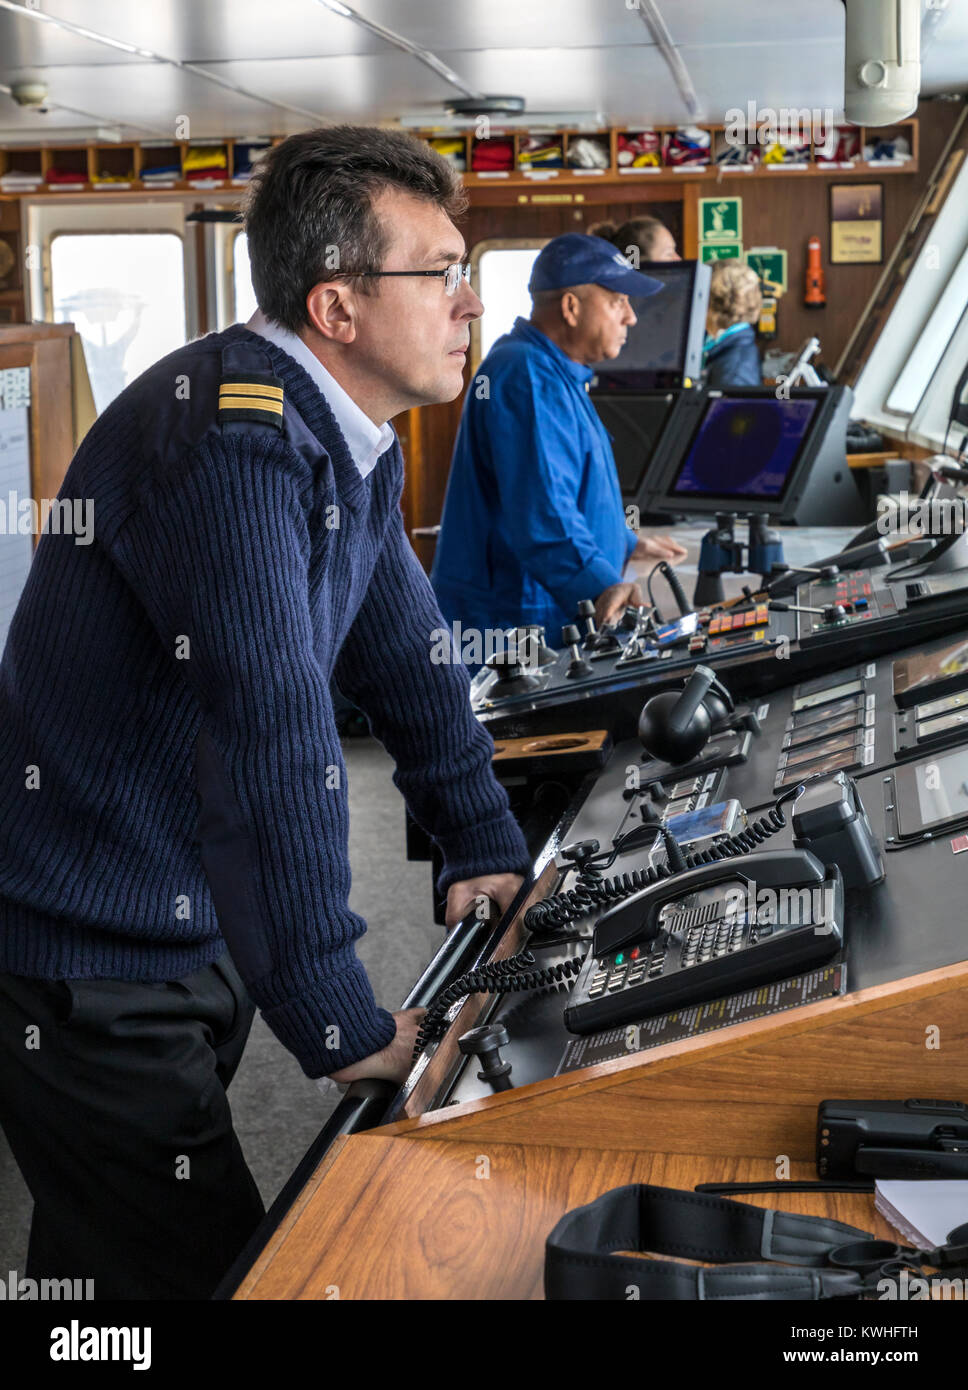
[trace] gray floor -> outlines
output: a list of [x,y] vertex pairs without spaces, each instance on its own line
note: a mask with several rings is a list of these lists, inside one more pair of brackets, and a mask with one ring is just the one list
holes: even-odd
[[[353,875],[351,905],[370,926],[357,951],[368,971],[378,1003],[389,1009],[397,1008],[443,939],[443,930],[432,922],[430,864],[408,862],[405,856],[403,800],[391,782],[392,763],[382,747],[374,739],[349,740],[344,744],[350,807],[350,856]],[[267,1205],[272,1201],[340,1098],[334,1087],[327,1098],[303,1074],[294,1058],[280,1045],[257,1015],[241,1066],[229,1093],[236,1127],[248,1161]],[[31,1208],[30,1196],[0,1131],[0,1272],[24,1269]],[[784,531],[787,563],[802,564],[837,550],[852,532],[833,528],[807,528]],[[683,525],[674,529],[690,553],[679,573],[690,598],[696,575],[695,562],[706,525]],[[656,587],[656,600],[670,616],[675,610],[660,581]],[[750,576],[724,576],[726,593],[737,592]]]
[[[367,921],[369,930],[358,945],[358,954],[367,969],[378,1003],[391,1010],[397,1008],[443,939],[444,929],[432,923],[430,863],[406,861],[403,801],[390,779],[394,764],[375,739],[351,739],[344,742],[350,809],[350,857],[353,876],[350,906]],[[268,1207],[340,1099],[335,1086],[325,1098],[257,1015],[240,1068],[229,1091],[236,1129],[265,1203]],[[9,1270],[24,1271],[32,1200],[0,1130],[0,1278]]]

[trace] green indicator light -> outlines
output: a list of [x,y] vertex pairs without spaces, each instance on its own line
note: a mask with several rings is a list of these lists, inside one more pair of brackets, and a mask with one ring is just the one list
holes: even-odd
[[625,960],[624,953],[619,953],[615,959],[615,965],[621,965]]

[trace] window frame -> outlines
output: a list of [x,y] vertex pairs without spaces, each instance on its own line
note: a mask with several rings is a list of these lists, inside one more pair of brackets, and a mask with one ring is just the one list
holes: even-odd
[[941,352],[916,404],[909,412],[888,405],[911,359],[917,354],[952,279],[968,252],[968,220],[962,211],[968,203],[968,159],[963,161],[875,344],[855,384],[852,414],[899,440],[937,451],[944,447],[944,429],[933,429],[941,384],[948,377],[951,356],[959,346],[968,313],[968,295],[949,338]]
[[49,199],[27,203],[23,214],[26,245],[39,251],[28,265],[27,276],[28,310],[34,320],[54,321],[51,263],[51,244],[59,235],[175,234],[182,243],[186,342],[199,335],[201,318],[199,302],[200,278],[195,241],[185,221],[187,206],[180,201],[112,200],[106,204],[87,199],[54,204]]
[[[53,289],[53,257],[55,244],[59,241],[81,237],[132,237],[149,236],[174,238],[180,248],[182,261],[183,315],[185,327],[185,342],[167,350],[172,351],[188,344],[194,336],[189,332],[187,294],[187,266],[185,241],[174,228],[111,228],[64,228],[51,231],[44,245],[44,260],[45,266],[44,283],[49,322],[56,322]],[[107,406],[98,408],[95,401],[95,412],[100,415]],[[91,377],[92,392],[95,378]],[[89,377],[92,371],[88,365]],[[78,332],[82,342],[84,337]]]
[[[542,249],[552,239],[548,236],[486,238],[475,244],[468,257],[471,268],[471,286],[480,299],[481,295],[480,263],[484,254],[496,250],[505,250]],[[482,359],[481,319],[474,319],[470,325],[470,337],[469,360],[471,379],[476,373]]]

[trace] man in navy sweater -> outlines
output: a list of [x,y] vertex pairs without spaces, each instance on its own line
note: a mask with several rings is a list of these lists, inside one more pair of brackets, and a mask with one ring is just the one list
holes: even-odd
[[345,127],[296,135],[268,154],[250,190],[246,222],[259,312],[249,324],[210,335],[163,359],[126,389],[93,426],[70,466],[60,496],[91,499],[94,544],[43,535],[0,663],[0,1119],[35,1201],[27,1276],[94,1278],[96,1297],[208,1297],[264,1212],[233,1130],[225,1089],[240,1059],[255,1005],[310,1078],[404,1077],[422,1011],[379,1009],[353,946],[366,924],[350,910],[345,773],[329,692],[332,679],[364,711],[396,762],[395,780],[414,816],[441,849],[450,927],[484,894],[508,907],[529,865],[526,845],[490,768],[492,741],[471,716],[464,668],[430,660],[442,615],[402,528],[402,451],[388,420],[411,406],[453,399],[460,392],[469,323],[483,308],[465,280],[463,241],[451,218],[464,209],[459,179],[425,144],[400,133]]

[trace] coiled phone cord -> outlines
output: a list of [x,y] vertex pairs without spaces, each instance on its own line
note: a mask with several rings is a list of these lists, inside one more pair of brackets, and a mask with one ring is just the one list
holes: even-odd
[[531,951],[525,950],[504,960],[480,966],[458,978],[434,999],[421,1022],[413,1050],[411,1066],[415,1064],[429,1042],[443,1034],[445,1016],[455,1002],[473,993],[501,994],[551,985],[578,974],[585,959],[584,954],[570,958],[553,966],[535,969],[536,959]]
[[[533,905],[525,915],[524,926],[531,931],[560,927],[606,904],[619,902],[646,887],[683,871],[746,854],[773,835],[787,823],[782,806],[799,795],[803,784],[798,784],[782,794],[768,812],[729,839],[684,856],[684,862],[678,869],[667,863],[618,874],[608,878],[602,877],[602,868],[610,865],[622,850],[623,836],[616,841],[612,850],[595,856],[582,865],[576,885],[571,890],[553,895]],[[657,833],[669,833],[657,825]]]

